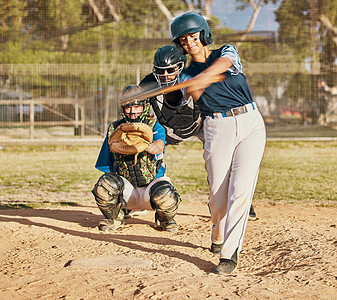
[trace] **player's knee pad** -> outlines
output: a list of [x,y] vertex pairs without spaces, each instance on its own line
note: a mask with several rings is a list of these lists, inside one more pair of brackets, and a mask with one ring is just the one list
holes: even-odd
[[122,179],[118,174],[112,173],[105,173],[105,174],[101,176],[95,185],[92,191],[95,197],[97,204],[105,205],[110,204],[116,204],[118,201],[119,196],[123,193],[124,187],[124,183]]
[[92,191],[96,202],[101,211],[106,218],[111,219],[116,219],[119,214],[121,206],[123,201],[123,197],[124,183],[122,179],[118,174],[112,173],[106,173],[99,178]]
[[150,188],[150,202],[153,209],[156,210],[156,214],[159,221],[165,221],[173,219],[176,214],[178,209],[178,205],[181,200],[180,196],[172,184],[167,181],[159,181]]

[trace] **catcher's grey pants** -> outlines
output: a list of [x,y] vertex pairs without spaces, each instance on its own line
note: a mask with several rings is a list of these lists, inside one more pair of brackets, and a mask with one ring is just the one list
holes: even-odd
[[121,176],[122,179],[124,183],[124,188],[123,197],[127,204],[127,209],[134,210],[143,209],[150,210],[154,210],[151,206],[150,199],[150,189],[153,185],[159,181],[168,181],[170,184],[171,182],[169,177],[165,175],[165,176],[158,178],[154,180],[148,185],[144,187],[141,187],[135,188],[128,180]]
[[247,113],[232,117],[227,117],[215,118],[207,117],[204,121],[204,156],[210,190],[209,199],[209,207],[213,224],[211,238],[213,243],[218,244],[223,244],[220,257],[230,259],[238,248],[238,254],[241,249],[249,213],[249,209],[251,204],[257,180],[260,165],[264,151],[266,139],[265,128],[263,119],[258,109]]

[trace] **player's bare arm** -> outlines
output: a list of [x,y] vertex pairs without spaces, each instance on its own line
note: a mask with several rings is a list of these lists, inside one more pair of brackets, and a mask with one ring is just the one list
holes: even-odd
[[148,153],[153,154],[159,154],[163,152],[165,145],[163,141],[161,140],[156,140],[151,143],[146,150]]
[[212,80],[215,76],[223,73],[227,71],[233,64],[231,60],[229,58],[225,57],[219,57],[213,64],[198,75],[193,78],[195,81],[197,83],[190,86],[186,88],[186,95],[188,96],[192,96],[195,102],[196,101],[200,98],[200,97],[206,88],[210,86],[214,81],[215,80]]

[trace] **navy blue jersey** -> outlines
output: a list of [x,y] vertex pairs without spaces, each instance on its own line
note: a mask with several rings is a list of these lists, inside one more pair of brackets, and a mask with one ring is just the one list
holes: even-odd
[[232,108],[244,105],[253,102],[252,96],[249,89],[246,79],[242,72],[239,54],[234,46],[227,44],[218,49],[212,51],[206,62],[204,63],[192,61],[189,67],[182,72],[178,81],[184,81],[197,75],[207,68],[217,59],[221,57],[228,57],[233,62],[233,66],[224,73],[225,77],[224,81],[214,83],[206,89],[199,99],[197,103],[205,116],[209,115],[215,112],[226,112]]

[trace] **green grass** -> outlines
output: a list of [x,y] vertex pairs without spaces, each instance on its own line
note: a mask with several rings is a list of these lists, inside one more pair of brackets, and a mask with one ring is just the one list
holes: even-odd
[[83,203],[93,200],[90,191],[100,175],[99,171],[95,170],[94,166],[99,150],[99,146],[23,146],[6,146],[0,152],[0,158],[3,171],[0,175],[0,203],[56,203],[67,203],[74,202]]
[[337,177],[337,171],[336,167],[337,157],[337,141],[325,142],[293,142],[268,142],[261,167],[260,175],[255,195],[255,199],[260,199],[267,200],[273,203],[282,201],[287,202],[309,202],[315,205],[337,205],[337,187],[336,183]]
[[308,124],[304,126],[302,122],[293,124],[286,123],[275,125],[266,125],[267,137],[272,138],[311,138],[322,137],[320,138],[329,137],[337,137],[337,129],[336,124],[323,125],[313,124]]
[[[101,145],[93,146],[29,146],[21,145],[19,146],[5,146],[0,152],[0,158],[2,171],[0,175],[0,208],[25,207],[38,207],[52,205],[77,205],[94,204],[94,200],[90,190],[102,173],[96,170],[94,167]],[[336,166],[337,158],[337,141],[301,142],[289,141],[281,142],[271,141],[267,143],[265,154],[261,166],[259,179],[253,201],[276,203],[306,203],[319,206],[337,206],[337,170]],[[171,179],[184,199],[192,199],[196,201],[207,199],[208,187],[204,166],[202,144],[198,142],[186,142],[176,146],[169,146],[166,150],[165,161],[168,168],[168,175]]]

